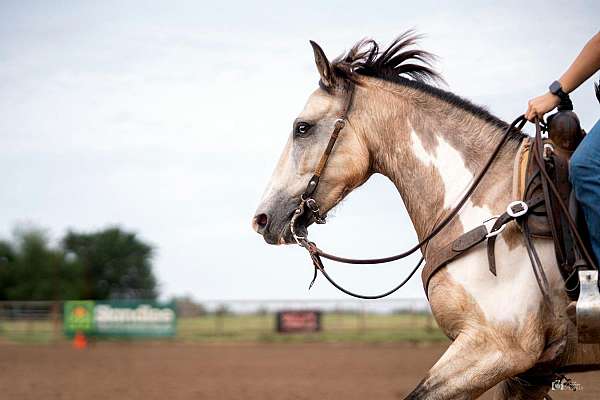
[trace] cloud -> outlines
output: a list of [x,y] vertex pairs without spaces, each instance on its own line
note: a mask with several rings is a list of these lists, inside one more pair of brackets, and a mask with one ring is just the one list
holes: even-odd
[[[308,39],[318,40],[332,58],[362,37],[370,36],[386,42],[411,26],[427,34],[422,46],[440,55],[440,65],[452,90],[485,105],[508,121],[522,111],[527,99],[546,90],[547,84],[563,71],[582,45],[595,31],[599,5],[582,2],[569,4],[571,20],[565,22],[555,10],[559,3],[495,3],[462,2],[446,9],[426,0],[409,9],[396,2],[366,8],[362,2],[303,3],[294,7],[278,2],[253,3],[226,2],[209,6],[197,2],[169,3],[110,2],[56,5],[42,2],[29,6],[13,1],[0,11],[4,22],[0,29],[0,110],[0,145],[4,151],[0,164],[5,176],[0,197],[1,232],[8,234],[16,221],[30,220],[48,228],[58,237],[67,227],[90,229],[116,222],[135,230],[158,246],[156,268],[165,295],[189,293],[198,298],[331,297],[342,296],[321,281],[310,294],[305,289],[311,274],[310,264],[301,249],[268,247],[250,228],[250,218],[291,128],[291,123],[316,86],[317,79]],[[398,194],[388,180],[378,177],[350,196],[330,224],[310,232],[329,249],[351,256],[381,256],[407,248],[416,239]],[[402,278],[407,269],[400,263],[370,268],[331,267],[332,273],[348,286],[373,293]],[[597,114],[589,83],[574,96],[583,123],[589,126]],[[418,277],[400,296],[424,296]]]

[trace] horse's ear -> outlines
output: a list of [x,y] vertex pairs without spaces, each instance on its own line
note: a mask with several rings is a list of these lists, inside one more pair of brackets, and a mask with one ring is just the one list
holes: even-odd
[[320,75],[323,85],[328,88],[333,88],[335,81],[333,70],[332,66],[321,47],[315,42],[311,40],[310,43],[313,49],[315,60],[316,65]]

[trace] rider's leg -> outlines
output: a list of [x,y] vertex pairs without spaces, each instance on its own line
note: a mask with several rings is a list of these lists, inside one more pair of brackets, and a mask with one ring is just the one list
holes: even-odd
[[576,197],[580,204],[586,220],[590,235],[593,250],[596,256],[596,259],[600,261],[600,119],[585,137],[574,153],[570,161],[570,178],[574,188]]

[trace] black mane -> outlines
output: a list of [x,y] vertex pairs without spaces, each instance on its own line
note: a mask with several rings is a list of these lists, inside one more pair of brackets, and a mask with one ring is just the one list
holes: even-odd
[[[507,129],[508,124],[493,115],[484,108],[434,85],[444,81],[440,74],[432,68],[432,64],[437,58],[434,54],[419,49],[409,48],[416,45],[421,36],[410,30],[397,37],[383,52],[377,42],[371,39],[364,39],[358,42],[346,53],[335,59],[332,64],[335,73],[340,76],[355,81],[357,75],[373,77],[420,90],[436,97],[468,112],[502,129]],[[520,139],[524,136],[519,132],[513,132],[514,136]]]

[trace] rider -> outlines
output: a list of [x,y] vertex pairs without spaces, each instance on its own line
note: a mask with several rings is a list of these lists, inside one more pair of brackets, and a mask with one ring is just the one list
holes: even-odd
[[[572,156],[570,162],[570,179],[575,191],[575,195],[581,205],[588,226],[593,250],[597,260],[600,260],[600,119],[585,137]],[[541,119],[546,113],[559,105],[561,95],[567,94],[573,91],[600,69],[600,32],[598,32],[585,46],[561,78],[550,85],[550,91],[538,97],[529,100],[525,117],[532,122],[537,118]]]

